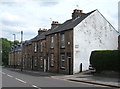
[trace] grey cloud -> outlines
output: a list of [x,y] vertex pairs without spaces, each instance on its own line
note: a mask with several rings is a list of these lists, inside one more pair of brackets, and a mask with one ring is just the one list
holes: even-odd
[[52,6],[58,4],[57,2],[44,2],[40,5],[45,6]]
[[56,0],[45,0],[41,2],[40,5],[43,6],[53,6],[58,4],[60,3]]
[[24,24],[24,22],[15,21],[11,21],[4,19],[3,20],[2,18],[1,23],[8,26],[23,26]]

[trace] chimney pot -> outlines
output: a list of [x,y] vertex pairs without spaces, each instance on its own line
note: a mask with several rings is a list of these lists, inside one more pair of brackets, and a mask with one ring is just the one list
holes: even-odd
[[73,9],[72,17],[73,19],[77,17],[82,15],[83,13],[84,15],[83,10],[75,9],[74,11]]
[[61,24],[57,21],[52,21],[51,28],[51,29],[55,28],[55,27],[60,25]]
[[38,33],[38,35],[42,34],[42,33],[47,31],[47,29],[43,29],[39,28]]

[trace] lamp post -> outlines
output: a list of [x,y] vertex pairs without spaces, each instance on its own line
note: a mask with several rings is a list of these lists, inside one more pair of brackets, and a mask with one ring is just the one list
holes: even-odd
[[23,40],[23,31],[21,31],[21,71],[23,71],[23,42],[22,44]]
[[13,34],[14,38],[14,69],[15,67],[15,40],[16,36],[17,35]]

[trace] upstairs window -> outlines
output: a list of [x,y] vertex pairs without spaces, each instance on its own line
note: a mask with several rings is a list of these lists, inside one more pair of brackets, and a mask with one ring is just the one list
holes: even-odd
[[52,35],[51,40],[51,48],[54,48],[54,37]]
[[43,43],[41,42],[40,48],[40,52],[43,52]]
[[50,65],[50,66],[54,66],[54,54],[51,54]]
[[65,48],[65,35],[63,34],[61,34],[60,43],[61,48]]
[[35,43],[34,46],[34,52],[37,52],[37,43]]

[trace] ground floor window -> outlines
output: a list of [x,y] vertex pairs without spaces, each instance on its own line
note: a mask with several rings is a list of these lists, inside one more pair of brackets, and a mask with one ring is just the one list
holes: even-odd
[[63,68],[64,70],[65,66],[65,54],[61,54],[60,57],[61,64],[61,68]]
[[50,66],[52,66],[53,68],[54,64],[54,54],[51,54],[50,62]]
[[31,68],[32,70],[33,63],[32,59],[30,59],[31,61]]
[[35,62],[34,65],[37,66],[37,58],[35,58]]
[[43,69],[43,57],[40,57],[40,68]]

